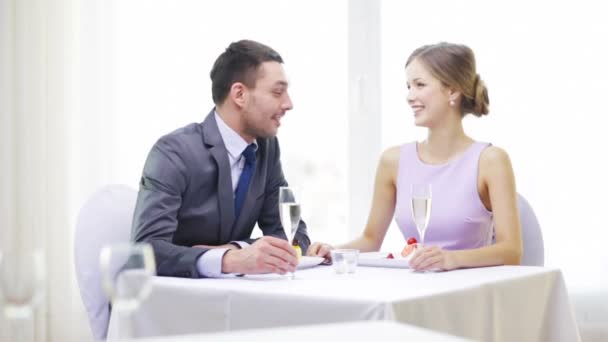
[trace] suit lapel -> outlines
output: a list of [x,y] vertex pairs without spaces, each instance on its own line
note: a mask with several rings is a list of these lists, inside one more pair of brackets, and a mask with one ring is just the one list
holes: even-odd
[[230,241],[232,231],[234,222],[234,194],[232,188],[231,172],[226,149],[218,129],[214,114],[215,110],[214,108],[203,122],[203,140],[206,145],[210,146],[209,150],[218,167],[218,179],[217,190],[219,203],[220,221],[219,244],[224,244]]

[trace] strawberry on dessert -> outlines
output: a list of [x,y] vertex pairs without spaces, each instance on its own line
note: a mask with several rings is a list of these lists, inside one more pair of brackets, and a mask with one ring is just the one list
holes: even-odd
[[410,256],[415,249],[415,244],[411,244],[413,245],[409,245],[405,246],[401,252],[401,256],[403,257],[407,257]]
[[403,249],[400,254],[394,253],[396,254],[390,253],[386,256],[387,259],[404,258],[408,258],[412,256],[412,254],[417,247],[417,241],[415,237],[410,237],[406,240],[407,244]]
[[407,245],[405,246],[401,252],[401,256],[405,258],[410,257],[415,250],[417,246],[417,242],[416,238],[412,237],[411,237],[407,239]]

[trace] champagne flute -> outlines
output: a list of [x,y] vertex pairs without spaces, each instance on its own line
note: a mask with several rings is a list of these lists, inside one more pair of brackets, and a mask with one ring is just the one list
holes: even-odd
[[155,260],[152,248],[149,244],[140,244],[120,243],[102,247],[100,255],[100,263],[102,279],[102,286],[112,305],[112,311],[116,313],[119,320],[119,326],[124,325],[119,331],[119,338],[133,338],[132,314],[149,294],[151,290],[151,277],[156,274]]
[[41,250],[34,250],[32,251],[10,251],[3,253],[0,259],[0,300],[3,304],[3,312],[9,324],[9,340],[20,341],[34,341],[33,324],[33,316],[36,305],[40,302],[43,295],[44,281],[45,276],[43,254]]
[[432,192],[430,184],[412,184],[411,189],[411,201],[412,217],[418,231],[420,239],[420,245],[424,247],[424,240],[430,217],[432,204]]
[[[301,208],[300,204],[296,199],[293,189],[289,187],[279,187],[279,209],[280,221],[289,244],[291,247],[299,225],[301,214]],[[290,280],[295,278],[294,272],[289,272],[288,277]]]

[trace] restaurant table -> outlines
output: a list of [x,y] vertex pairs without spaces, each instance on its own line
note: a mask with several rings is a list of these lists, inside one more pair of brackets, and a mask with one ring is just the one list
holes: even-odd
[[[521,266],[504,266],[464,269],[445,272],[416,272],[409,269],[359,266],[354,274],[336,274],[331,266],[320,266],[296,272],[296,279],[290,280],[283,276],[274,274],[214,279],[194,279],[163,277],[152,277],[150,295],[133,314],[130,325],[136,337],[171,335],[357,321],[395,321],[455,336],[484,341],[579,341],[579,335],[563,278],[559,269]],[[110,336],[118,336],[125,322],[113,316],[110,323]],[[122,284],[127,287],[131,286],[128,277]]]
[[188,342],[203,341],[226,342],[261,341],[268,342],[300,342],[323,341],[405,341],[452,342],[464,342],[473,340],[465,339],[404,324],[391,321],[355,321],[357,322],[338,323],[291,327],[245,330],[230,332],[210,333],[136,339],[132,341],[149,342]]

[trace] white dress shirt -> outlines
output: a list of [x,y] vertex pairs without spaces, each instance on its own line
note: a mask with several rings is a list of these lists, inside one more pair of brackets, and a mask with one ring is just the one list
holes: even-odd
[[[245,163],[245,159],[242,154],[248,144],[240,135],[227,125],[216,111],[215,114],[215,119],[217,123],[220,134],[226,148],[231,172],[233,195],[236,188]],[[224,255],[228,250],[227,248],[217,248],[208,251],[198,258],[197,263],[197,268],[200,274],[206,277],[218,277],[222,276],[222,259]],[[242,248],[249,246],[248,243],[241,241],[232,241]],[[257,150],[257,142],[254,142]]]

